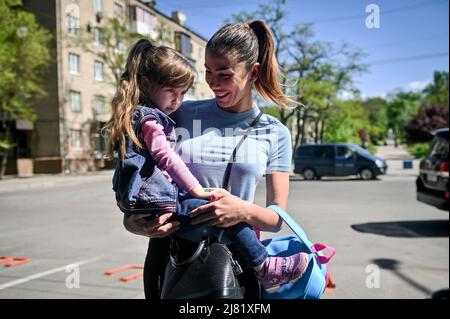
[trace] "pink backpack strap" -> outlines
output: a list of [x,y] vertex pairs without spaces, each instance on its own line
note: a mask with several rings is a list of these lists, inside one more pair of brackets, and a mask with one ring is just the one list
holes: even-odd
[[323,264],[327,264],[335,254],[336,250],[332,247],[322,243],[316,243],[311,246],[311,251],[316,254],[319,252],[326,250],[328,250],[328,254],[327,256],[323,255],[317,255],[316,257],[319,263]]

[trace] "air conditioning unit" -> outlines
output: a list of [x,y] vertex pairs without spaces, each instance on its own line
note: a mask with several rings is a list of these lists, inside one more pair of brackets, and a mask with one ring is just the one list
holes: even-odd
[[154,6],[156,5],[156,1],[154,0],[139,0],[140,2],[146,4],[150,6]]
[[97,23],[93,22],[89,21],[91,22],[88,22],[87,27],[87,32],[91,33],[93,29],[97,26]]
[[102,12],[97,12],[96,15],[96,21],[97,23],[101,23],[101,21],[103,17],[103,16]]

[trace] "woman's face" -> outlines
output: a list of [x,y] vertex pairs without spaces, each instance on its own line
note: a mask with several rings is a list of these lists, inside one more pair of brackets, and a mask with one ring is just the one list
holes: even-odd
[[205,57],[206,77],[206,81],[214,93],[218,104],[223,109],[232,112],[239,112],[252,107],[252,96],[251,92],[253,81],[257,79],[257,73],[259,69],[259,63],[255,64],[250,71],[246,69],[244,61],[238,63],[229,55],[222,56],[214,54],[207,51]]

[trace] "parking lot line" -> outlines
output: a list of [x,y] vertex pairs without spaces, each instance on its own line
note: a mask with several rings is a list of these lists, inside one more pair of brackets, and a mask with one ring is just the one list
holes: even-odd
[[98,260],[98,258],[94,258],[87,260],[81,261],[74,263],[69,264],[62,267],[57,268],[42,272],[32,275],[19,279],[5,283],[5,284],[0,285],[0,290],[1,290],[22,284],[30,281],[50,275],[58,272],[66,270],[68,266],[79,266]]

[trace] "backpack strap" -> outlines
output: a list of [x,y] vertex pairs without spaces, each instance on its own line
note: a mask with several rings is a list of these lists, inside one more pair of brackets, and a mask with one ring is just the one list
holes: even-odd
[[234,162],[236,161],[236,154],[240,147],[246,139],[251,131],[255,126],[263,114],[261,111],[257,116],[252,122],[246,130],[243,137],[241,139],[236,146],[228,162],[227,166],[225,170],[222,186],[223,189],[227,189],[229,185],[229,180],[233,163]]
[[[322,243],[317,243],[313,244],[309,241],[305,232],[295,220],[285,211],[277,205],[269,205],[267,208],[274,210],[283,220],[291,229],[295,234],[298,237],[307,245],[311,252],[315,254],[319,263],[323,264],[327,264],[330,260],[335,254],[335,250],[334,248]],[[322,255],[324,254],[319,255],[318,253],[323,251],[328,249],[329,253],[328,256]]]

